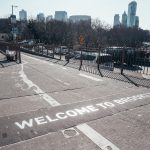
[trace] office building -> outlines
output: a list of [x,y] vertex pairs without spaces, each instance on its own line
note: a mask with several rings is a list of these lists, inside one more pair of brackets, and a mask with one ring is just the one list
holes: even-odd
[[40,22],[45,22],[45,17],[43,13],[39,13],[37,16],[37,21]]
[[119,14],[115,14],[114,19],[114,27],[120,26],[120,18]]
[[87,21],[91,22],[91,16],[83,15],[73,15],[71,16],[70,16],[69,20],[75,23],[82,21]]
[[139,17],[137,15],[135,18],[135,27],[138,28],[139,26]]
[[19,15],[20,21],[27,21],[27,12],[26,11],[22,9],[23,10],[19,11]]
[[50,15],[46,17],[46,22],[48,22],[54,18],[52,17],[54,16]]
[[127,26],[130,27],[134,27],[135,25],[136,13],[137,5],[136,1],[131,1],[133,2],[129,3],[128,8],[128,13]]
[[65,11],[55,11],[55,20],[62,21],[67,21],[67,12]]
[[124,12],[122,15],[122,26],[127,27],[127,15],[125,11]]

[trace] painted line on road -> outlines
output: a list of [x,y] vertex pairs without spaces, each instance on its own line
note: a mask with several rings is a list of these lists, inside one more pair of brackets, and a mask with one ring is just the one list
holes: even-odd
[[121,150],[113,144],[108,140],[105,138],[92,128],[86,124],[80,124],[82,125],[78,125],[77,128],[78,129],[81,131],[98,146],[103,150],[109,150],[107,149],[117,150]]
[[59,79],[54,79],[57,81],[64,84],[65,85],[69,86],[70,84]]
[[67,70],[67,68],[66,67],[62,67],[62,69]]
[[81,73],[78,75],[81,76],[95,81],[104,81],[101,79],[99,79],[85,74]]
[[34,91],[41,97],[51,105],[54,106],[56,106],[61,105],[59,103],[50,96],[47,94],[34,83],[30,80],[29,80],[24,71],[24,64],[21,64],[21,71],[19,71],[20,77],[21,77],[23,82],[27,84],[29,89],[32,88],[33,88]]

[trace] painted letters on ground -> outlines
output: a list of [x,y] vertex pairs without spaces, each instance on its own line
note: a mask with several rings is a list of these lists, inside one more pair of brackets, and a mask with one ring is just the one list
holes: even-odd
[[53,116],[46,115],[40,116],[33,118],[29,118],[29,120],[24,120],[20,122],[15,122],[14,124],[20,129],[30,128],[36,125],[37,126],[50,123],[53,122],[55,122],[63,119],[63,120],[68,118],[75,117],[80,116],[78,115],[83,115],[94,112],[101,110],[99,109],[104,109],[116,107],[118,105],[122,105],[127,103],[131,103],[136,101],[150,97],[150,93],[145,93],[147,94],[141,94],[134,96],[118,99],[114,100],[110,102],[97,103],[93,105],[89,105],[84,107],[75,108],[70,110],[67,110],[62,112],[58,112]]

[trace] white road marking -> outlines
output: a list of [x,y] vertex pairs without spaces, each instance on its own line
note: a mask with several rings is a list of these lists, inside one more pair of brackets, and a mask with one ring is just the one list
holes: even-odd
[[29,80],[24,71],[24,64],[21,64],[21,71],[19,72],[20,76],[22,79],[22,81],[28,85],[28,88],[33,88],[36,93],[40,95],[40,97],[41,97],[51,105],[53,106],[57,106],[60,105],[57,101],[47,94],[35,84],[30,80]]
[[81,76],[95,81],[104,81],[101,79],[99,79],[85,74],[80,73],[79,76]]
[[62,69],[67,70],[67,68],[63,67],[62,68]]
[[77,129],[79,129],[81,131],[98,146],[103,150],[108,150],[110,148],[113,150],[121,150],[113,144],[108,140],[105,138],[100,134],[92,128],[86,124],[82,124],[77,126],[76,125]]
[[63,83],[65,85],[69,86],[70,84],[66,82],[61,81],[63,80],[57,79],[56,78],[57,81]]

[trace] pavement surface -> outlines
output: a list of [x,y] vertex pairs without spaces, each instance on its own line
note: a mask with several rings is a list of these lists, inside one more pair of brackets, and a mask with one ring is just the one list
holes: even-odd
[[0,61],[4,60],[5,58],[5,57],[0,51]]
[[136,87],[135,85],[107,78],[102,77],[65,66],[62,66],[52,62],[50,62],[48,58],[34,57],[31,55],[22,54],[22,64],[10,63],[8,67],[0,68],[0,150],[150,150],[150,88]]

